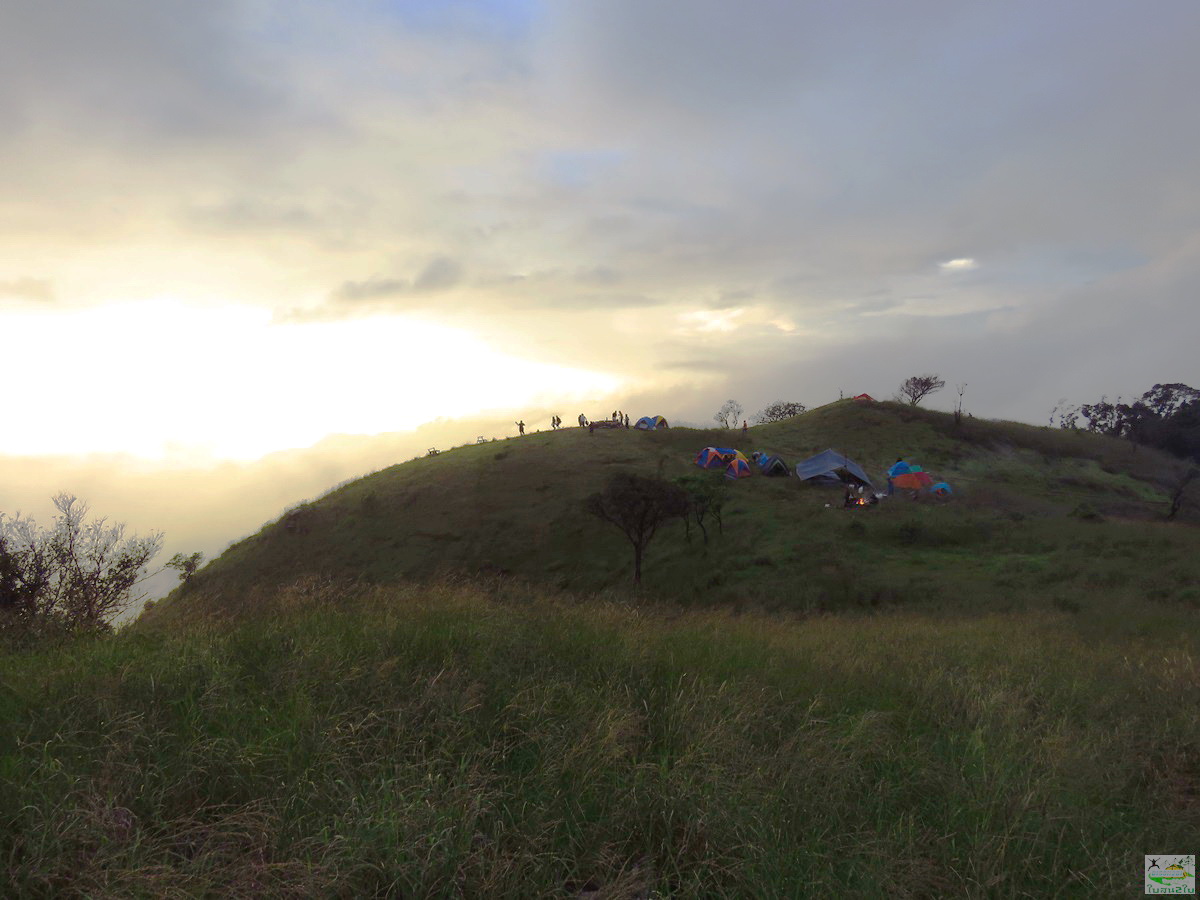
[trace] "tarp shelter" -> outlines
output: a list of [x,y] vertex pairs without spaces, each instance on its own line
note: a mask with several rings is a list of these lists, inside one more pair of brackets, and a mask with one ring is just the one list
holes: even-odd
[[821,484],[856,483],[871,486],[871,481],[862,468],[854,461],[842,454],[830,449],[796,465],[795,469],[797,476],[803,480]]
[[919,490],[933,485],[933,479],[926,473],[922,471],[911,471],[896,476],[891,480],[895,488]]
[[761,454],[758,461],[762,474],[769,476],[790,476],[790,468],[782,458],[776,455],[769,456]]
[[660,428],[669,428],[667,420],[661,416],[646,416],[637,420],[633,427],[642,430],[656,430]]
[[753,473],[748,461],[743,458],[735,458],[726,465],[725,477],[733,480],[748,477]]

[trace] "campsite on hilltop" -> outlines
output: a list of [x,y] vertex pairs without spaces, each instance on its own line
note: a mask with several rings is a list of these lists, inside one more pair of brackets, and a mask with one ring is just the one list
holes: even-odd
[[[1190,699],[1200,687],[1200,540],[1194,504],[1168,522],[1171,493],[1187,482],[1185,461],[1119,438],[846,400],[752,429],[568,428],[464,446],[386,468],[296,507],[197,571],[127,629],[0,651],[0,856],[8,861],[0,890],[12,896],[740,897],[1127,896],[1142,884],[1135,851],[1185,848],[1200,830],[1200,720]],[[642,585],[632,586],[630,545],[589,500],[621,473],[661,485],[698,484],[723,493],[722,516],[706,530],[668,519],[647,547]],[[855,489],[802,481],[796,473],[840,463],[879,490],[898,455],[954,486],[943,498],[903,490],[861,506]],[[725,478],[724,451],[787,461],[789,474]]]
[[[900,455],[953,484],[957,493],[949,503],[909,502],[905,491],[857,515],[844,515],[839,490],[759,475],[725,484],[720,472],[701,472],[723,487],[724,523],[708,543],[686,535],[684,524],[665,525],[648,550],[644,588],[650,597],[687,603],[748,605],[805,612],[936,602],[964,612],[1077,600],[1098,580],[1168,597],[1195,590],[1194,533],[1162,522],[1185,462],[1150,448],[1094,434],[954,416],[907,405],[843,400],[747,432],[676,427],[652,431],[571,428],[455,448],[378,471],[294,508],[224,553],[157,607],[153,616],[244,603],[248,592],[282,587],[302,576],[376,584],[449,575],[513,578],[550,589],[590,593],[625,589],[631,571],[628,547],[620,533],[582,511],[582,504],[613,472],[632,471],[669,480],[696,474],[695,457],[703,447],[732,444],[748,456],[758,450],[796,463],[830,448],[860,462],[882,492],[888,466]],[[1127,565],[1126,551],[1147,561],[1135,574]],[[1109,546],[1123,548],[1117,555],[1094,552]]]

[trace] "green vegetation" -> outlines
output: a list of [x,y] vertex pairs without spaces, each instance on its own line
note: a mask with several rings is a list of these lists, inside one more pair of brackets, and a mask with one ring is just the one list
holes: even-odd
[[[900,454],[956,485],[956,500],[942,505],[895,497],[867,510],[840,510],[841,492],[758,476],[730,485],[690,464],[699,447],[731,443],[729,431],[563,431],[459,449],[389,468],[292,510],[190,577],[126,631],[0,649],[0,896],[928,897],[1130,896],[1140,891],[1142,852],[1183,848],[1200,830],[1200,722],[1191,699],[1200,687],[1200,566],[1193,500],[1165,522],[1186,464],[1127,441],[1070,431],[964,419],[897,404],[861,406],[846,401],[758,427],[733,444],[798,459],[832,445],[878,473]],[[622,472],[704,499],[706,516],[667,521],[647,549],[643,588],[630,589],[630,545],[621,532],[584,511],[584,500]]]
[[[1094,603],[1087,616],[1057,611],[943,619],[907,613],[808,618],[647,608],[448,585],[341,592],[311,581],[264,600],[237,628],[211,624],[167,631],[136,631],[0,659],[0,855],[7,863],[0,894],[21,896],[579,896],[597,888],[606,896],[1130,896],[1140,890],[1140,854],[1149,848],[1185,846],[1200,830],[1200,723],[1195,714],[1197,613],[1110,601]],[[1014,577],[1039,569],[1031,551]]]
[[[728,605],[814,611],[897,605],[1005,609],[1086,602],[1097,580],[1126,578],[1131,599],[1149,593],[1170,599],[1200,582],[1200,559],[1193,530],[1163,523],[1183,462],[1126,441],[1090,434],[968,418],[956,427],[953,416],[894,403],[866,405],[845,401],[752,429],[749,434],[676,428],[658,432],[569,429],[459,448],[385,469],[296,508],[203,568],[152,613],[165,619],[243,606],[256,590],[270,592],[304,575],[375,584],[439,577],[451,572],[510,576],[553,589],[579,592],[624,591],[633,573],[628,542],[616,529],[582,511],[584,501],[618,471],[673,480],[694,475],[721,483],[721,472],[700,472],[691,461],[706,444],[768,450],[794,462],[830,447],[846,452],[878,477],[901,454],[955,485],[957,500],[942,507],[897,497],[865,512],[845,513],[839,490],[800,485],[795,478],[749,478],[727,487],[720,532],[690,542],[683,520],[664,525],[646,552],[642,588],[648,596],[693,605]],[[1045,566],[1035,573],[1019,561],[1034,552]],[[1000,584],[989,576],[1003,569]]]

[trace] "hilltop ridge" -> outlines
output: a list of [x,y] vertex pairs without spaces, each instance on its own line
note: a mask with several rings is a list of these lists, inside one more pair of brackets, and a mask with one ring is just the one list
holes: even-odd
[[882,489],[884,469],[900,455],[954,484],[955,501],[940,507],[896,497],[856,515],[825,507],[841,494],[786,478],[754,477],[729,485],[723,533],[704,546],[696,534],[687,542],[682,525],[666,528],[649,550],[644,588],[650,595],[686,601],[751,603],[812,610],[951,598],[956,593],[993,598],[1037,593],[1039,575],[1062,564],[1085,543],[1141,541],[1149,528],[1172,559],[1195,541],[1191,528],[1155,523],[1166,511],[1169,491],[1184,463],[1144,447],[1092,434],[969,418],[956,425],[951,415],[893,403],[860,404],[845,399],[783,421],[740,430],[675,428],[653,432],[569,428],[462,447],[388,467],[298,506],[229,549],[164,601],[155,614],[221,608],[257,589],[268,590],[304,577],[383,584],[455,574],[512,576],[554,588],[586,593],[625,588],[630,573],[628,546],[615,530],[581,512],[582,501],[614,471],[628,470],[670,478],[697,472],[692,460],[704,445],[725,445],[780,454],[791,464],[831,446],[859,461]]

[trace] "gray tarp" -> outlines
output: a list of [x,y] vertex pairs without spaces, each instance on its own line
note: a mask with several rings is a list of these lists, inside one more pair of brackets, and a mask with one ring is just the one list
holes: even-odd
[[867,486],[873,485],[864,471],[856,462],[833,450],[829,449],[797,464],[795,470],[799,478],[817,483],[839,483],[850,481],[861,483]]

